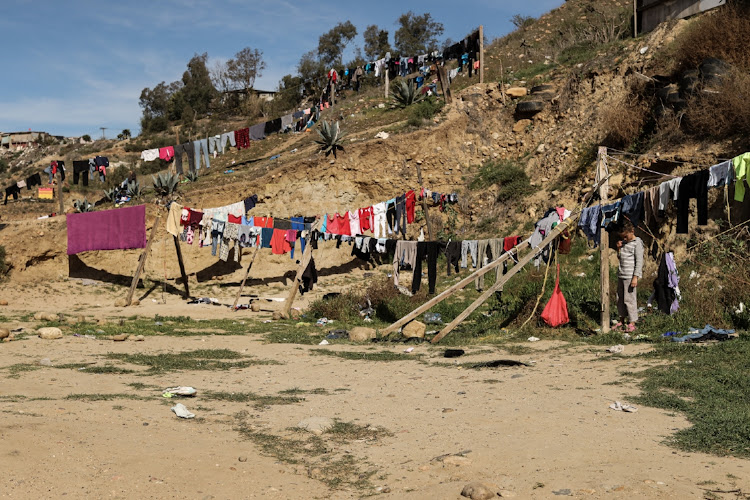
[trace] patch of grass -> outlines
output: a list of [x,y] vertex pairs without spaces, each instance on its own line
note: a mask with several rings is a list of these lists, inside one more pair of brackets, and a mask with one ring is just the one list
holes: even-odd
[[136,382],[132,383],[128,383],[127,386],[137,390],[154,389],[154,390],[159,389],[160,389],[158,386],[147,384]]
[[7,378],[11,378],[16,379],[20,378],[21,373],[23,373],[37,370],[43,367],[39,365],[35,364],[18,363],[2,368],[8,373]]
[[148,366],[147,374],[160,373],[181,370],[227,370],[235,368],[244,368],[255,365],[278,365],[282,363],[272,360],[248,359],[240,353],[226,349],[218,349],[214,350],[201,350],[151,355],[140,353],[134,354],[112,353],[107,354],[108,359],[116,359],[131,364]]
[[296,387],[280,391],[279,390],[279,394],[292,395],[311,394],[324,395],[328,395],[330,394],[327,389],[323,388],[317,388],[309,390],[301,389]]
[[314,349],[309,352],[318,355],[331,356],[349,360],[380,361],[412,361],[421,359],[421,355],[408,354],[402,353],[395,353],[390,351],[372,352],[350,351],[335,351],[323,349]]
[[105,401],[110,401],[118,399],[141,400],[147,400],[150,398],[131,394],[120,393],[122,394],[106,394],[102,393],[96,394],[88,394],[80,393],[78,394],[71,394],[65,397],[66,400],[90,402]]
[[69,364],[55,365],[52,367],[59,369],[74,369],[83,373],[94,374],[126,374],[133,373],[136,371],[128,369],[121,368],[111,365],[97,366],[93,366],[87,363],[67,363]]
[[27,399],[27,397],[22,395],[0,395],[0,401],[7,402],[19,402],[23,401]]
[[201,394],[203,399],[213,401],[224,401],[242,403],[254,403],[256,407],[261,407],[265,406],[293,404],[304,401],[304,398],[289,396],[264,396],[249,392],[228,392],[206,391]]
[[500,186],[497,196],[497,202],[507,202],[523,198],[534,192],[534,188],[530,185],[530,179],[523,168],[515,162],[506,160],[507,161],[489,161],[482,165],[469,185],[471,189],[485,189],[494,185]]
[[376,427],[359,425],[353,422],[343,422],[337,420],[333,426],[323,434],[329,436],[335,441],[342,442],[357,440],[365,440],[369,441],[376,440],[382,437],[389,437],[394,435],[383,427]]
[[410,126],[419,127],[423,125],[428,120],[432,120],[437,113],[439,113],[443,106],[443,101],[432,97],[430,97],[408,108],[409,117],[407,122]]
[[750,335],[743,334],[737,339],[710,345],[682,345],[674,343],[658,344],[653,351],[642,356],[648,358],[665,358],[673,362],[668,365],[653,367],[633,375],[642,379],[640,385],[643,392],[634,401],[646,405],[684,413],[693,426],[679,431],[667,441],[682,450],[695,451],[746,458],[750,456],[750,373]]

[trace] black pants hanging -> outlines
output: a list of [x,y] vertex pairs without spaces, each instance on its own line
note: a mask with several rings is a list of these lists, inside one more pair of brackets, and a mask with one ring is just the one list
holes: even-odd
[[677,234],[688,234],[689,205],[690,199],[697,198],[697,211],[698,225],[705,226],[708,221],[708,190],[707,185],[709,178],[709,170],[702,170],[684,177],[680,183],[678,200],[677,201]]
[[81,178],[84,186],[88,186],[89,176],[89,164],[87,160],[77,160],[73,162],[73,184],[78,185],[79,183],[79,178]]
[[441,242],[417,242],[417,249],[416,263],[414,269],[412,285],[412,293],[417,293],[421,287],[422,261],[427,258],[429,294],[431,295],[435,293],[435,289],[437,273],[437,261],[441,246]]
[[8,197],[12,196],[14,200],[18,200],[18,196],[20,192],[20,188],[18,188],[17,184],[14,184],[5,188],[5,196],[4,205],[7,205]]

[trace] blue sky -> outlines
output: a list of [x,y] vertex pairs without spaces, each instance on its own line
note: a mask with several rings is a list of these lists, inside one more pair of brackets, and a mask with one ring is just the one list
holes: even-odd
[[0,79],[0,131],[41,130],[57,135],[76,136],[86,134],[101,136],[100,127],[108,127],[107,136],[112,137],[127,127],[135,134],[139,128],[140,109],[138,99],[143,88],[180,79],[188,61],[196,53],[208,52],[209,61],[231,58],[238,50],[248,46],[263,51],[267,67],[255,87],[275,90],[282,75],[293,73],[301,55],[317,47],[318,37],[341,21],[351,20],[360,33],[347,52],[363,44],[361,34],[367,25],[375,24],[390,32],[392,42],[398,16],[409,10],[422,15],[426,10],[446,28],[442,38],[460,39],[482,23],[490,40],[513,30],[509,20],[515,14],[538,16],[562,4],[563,0],[475,0],[418,2],[390,0],[367,1],[329,0],[325,2],[306,0],[134,0],[115,1],[109,0],[4,0],[0,22],[0,44],[3,48],[3,70]]

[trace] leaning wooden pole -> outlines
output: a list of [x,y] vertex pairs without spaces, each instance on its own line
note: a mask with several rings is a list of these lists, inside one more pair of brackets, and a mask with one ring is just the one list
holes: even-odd
[[486,301],[489,297],[502,287],[511,278],[523,269],[523,267],[536,257],[549,245],[557,238],[561,235],[564,230],[577,220],[578,215],[570,217],[555,227],[542,241],[538,246],[530,250],[524,257],[520,258],[513,268],[479,297],[466,309],[455,318],[452,322],[447,325],[432,339],[431,343],[437,343],[454,329],[459,324]]
[[[432,236],[433,236],[431,223],[428,212],[428,206],[426,201],[426,197],[422,196],[422,206],[427,228],[427,237],[428,241],[433,241]],[[423,187],[423,180],[422,176],[421,167],[418,162],[416,165],[418,180],[418,186],[421,190]]]
[[302,280],[302,276],[308,265],[312,257],[312,242],[310,238],[307,244],[301,260],[300,266],[288,295],[282,312],[283,316],[288,318],[290,316],[293,303]]
[[[607,230],[600,230],[600,275],[601,297],[601,332],[605,334],[610,331],[610,294],[609,271],[609,236]],[[605,205],[608,198],[608,192],[609,186],[606,163],[607,147],[599,147],[597,165],[596,181],[602,181],[599,188],[600,200],[600,205]]]
[[176,253],[178,258],[178,262],[181,274],[184,284],[185,288],[184,297],[186,300],[190,298],[188,278],[185,269],[184,261],[179,243],[178,237],[173,235],[174,245],[175,243]]
[[482,24],[479,27],[479,64],[480,62],[479,69],[480,83],[484,83],[484,29]]
[[237,305],[239,301],[244,287],[249,274],[261,246],[257,246],[251,258],[241,283],[232,307],[233,310],[236,310]]
[[58,165],[57,174],[58,182],[57,189],[57,193],[59,204],[59,215],[61,216],[65,214],[64,202],[63,197],[63,188],[62,171],[62,167]]
[[497,259],[489,263],[485,266],[472,273],[468,276],[439,294],[389,326],[380,332],[381,337],[385,337],[397,330],[402,326],[411,321],[423,313],[462,289],[474,281],[477,277],[482,276],[494,269],[498,269],[500,265],[509,260],[522,249],[529,245],[528,240],[525,240],[509,251],[504,253]]
[[147,257],[161,218],[161,211],[159,211],[153,225],[151,233],[147,242],[147,244],[139,259],[139,263],[131,284],[129,292],[125,301],[125,306],[129,306],[131,304],[132,298],[137,286],[141,274],[144,268]]

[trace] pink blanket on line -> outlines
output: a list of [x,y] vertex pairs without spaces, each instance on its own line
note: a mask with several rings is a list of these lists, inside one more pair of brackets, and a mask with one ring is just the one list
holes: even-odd
[[68,245],[67,254],[71,255],[86,251],[146,248],[145,205],[95,212],[66,214]]

